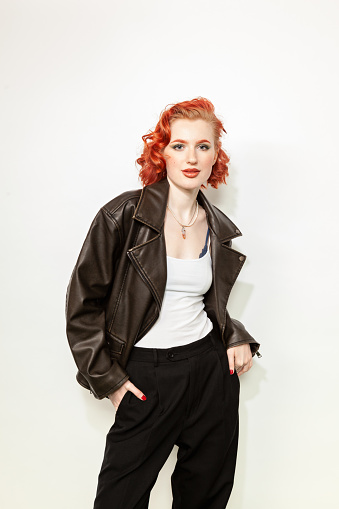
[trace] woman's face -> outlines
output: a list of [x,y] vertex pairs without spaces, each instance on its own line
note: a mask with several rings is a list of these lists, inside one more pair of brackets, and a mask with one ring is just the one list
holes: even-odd
[[178,187],[188,190],[200,188],[202,184],[205,184],[211,173],[214,164],[217,158],[217,151],[215,150],[213,128],[207,121],[200,119],[193,120],[185,119],[176,119],[171,124],[171,138],[169,143],[165,148],[163,152],[166,162],[167,178]]

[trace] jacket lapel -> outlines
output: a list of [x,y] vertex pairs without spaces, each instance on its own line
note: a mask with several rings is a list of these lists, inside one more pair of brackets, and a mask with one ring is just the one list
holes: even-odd
[[198,199],[205,210],[210,228],[211,242],[211,250],[213,277],[212,286],[205,296],[204,300],[206,312],[212,319],[216,320],[223,335],[226,324],[226,309],[229,295],[246,259],[245,255],[231,248],[231,240],[242,235],[240,231],[234,223],[222,212],[216,207],[209,202],[203,193],[199,190]]
[[215,233],[211,231],[211,250],[213,273],[213,279],[211,287],[205,296],[204,301],[207,314],[216,319],[223,335],[226,324],[226,309],[229,296],[233,286],[242,267],[246,258],[245,255],[234,250],[228,245],[228,241],[222,241],[217,237]]
[[163,297],[165,290],[167,278],[167,270],[166,247],[163,230],[169,186],[167,178],[156,183],[143,188],[141,195],[134,214],[133,219],[140,223],[140,228],[136,246],[128,251],[128,255],[140,276],[148,286],[156,302],[160,314]]
[[[163,231],[169,187],[167,178],[143,188],[133,219],[141,223],[136,246],[128,251],[128,255],[139,275],[148,286],[156,302],[159,313],[161,308],[166,285],[167,274],[166,246]],[[205,209],[210,230],[210,235],[213,278],[212,286],[204,297],[206,311],[215,323],[216,319],[222,333],[224,332],[226,321],[226,307],[230,292],[247,256],[229,247],[231,239],[242,235],[234,223],[216,207],[210,203],[200,189],[197,198],[199,203]]]
[[139,275],[148,286],[156,302],[160,314],[163,297],[165,290],[167,278],[167,270],[166,247],[163,233],[157,233],[148,240],[127,251],[128,255]]

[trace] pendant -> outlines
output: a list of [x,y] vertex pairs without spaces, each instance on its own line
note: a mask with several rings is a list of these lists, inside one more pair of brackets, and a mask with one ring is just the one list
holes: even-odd
[[181,230],[183,239],[186,239],[186,231],[184,225]]

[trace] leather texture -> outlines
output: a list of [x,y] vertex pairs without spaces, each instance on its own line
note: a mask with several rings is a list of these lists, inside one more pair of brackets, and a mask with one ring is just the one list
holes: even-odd
[[[169,184],[166,178],[141,189],[124,192],[101,208],[91,224],[74,269],[67,289],[66,306],[66,331],[70,347],[78,369],[77,380],[82,386],[90,390],[97,399],[101,399],[118,389],[130,377],[125,369],[132,348],[154,324],[159,315],[166,284],[166,248],[163,230]],[[240,231],[226,215],[208,201],[201,189],[197,197],[199,204],[205,209],[209,226],[213,276],[212,286],[204,297],[205,309],[215,328],[220,332],[220,336],[226,348],[246,343],[250,344],[253,356],[261,346],[247,331],[241,322],[230,317],[226,307],[231,290],[246,259],[245,255],[231,248],[232,239],[242,235]]]

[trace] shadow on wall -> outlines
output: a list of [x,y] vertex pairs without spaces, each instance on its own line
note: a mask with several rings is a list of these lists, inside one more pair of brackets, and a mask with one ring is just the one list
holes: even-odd
[[[250,449],[250,436],[251,418],[248,410],[251,400],[255,399],[261,391],[261,386],[266,377],[266,370],[263,366],[261,360],[254,356],[253,361],[253,366],[249,372],[240,376],[240,387],[239,420],[240,424],[239,433],[239,442],[234,487],[229,503],[229,509],[243,509],[244,505],[245,491],[242,489],[250,475],[247,462],[248,452]],[[232,290],[228,305],[229,314],[242,321],[242,317],[249,302],[254,289],[253,285],[237,281]],[[258,342],[262,343],[262,338],[255,335],[248,326],[249,333],[253,335]],[[247,327],[246,323],[243,324]]]

